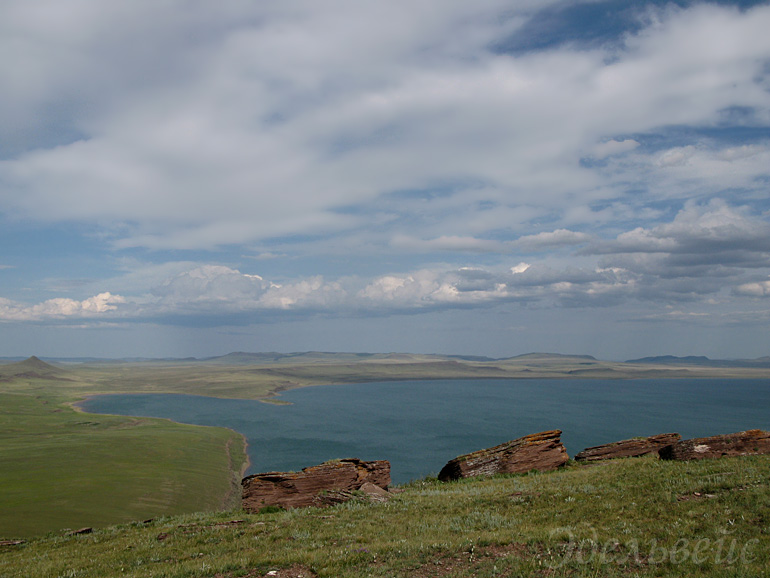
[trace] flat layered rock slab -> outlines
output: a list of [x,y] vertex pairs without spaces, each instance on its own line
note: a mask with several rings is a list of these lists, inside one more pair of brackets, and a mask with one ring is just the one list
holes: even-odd
[[770,432],[756,429],[736,433],[682,440],[658,450],[660,459],[677,460],[710,459],[724,457],[750,455],[770,454]]
[[329,493],[343,493],[358,490],[367,483],[385,489],[391,484],[390,464],[387,460],[365,461],[355,458],[348,458],[326,462],[316,466],[305,468],[299,472],[270,472],[248,476],[242,480],[242,506],[246,511],[257,512],[267,506],[277,506],[285,508],[305,507],[315,505],[323,505],[322,494]]
[[630,457],[636,457],[658,452],[662,448],[675,443],[681,439],[680,433],[666,433],[647,437],[629,439],[587,448],[575,455],[575,460],[580,461],[596,461],[610,459]]
[[438,476],[439,480],[447,481],[477,476],[522,473],[532,470],[542,471],[553,470],[565,464],[568,460],[566,449],[560,440],[561,430],[551,430],[528,435],[491,448],[484,449],[452,459],[443,467]]

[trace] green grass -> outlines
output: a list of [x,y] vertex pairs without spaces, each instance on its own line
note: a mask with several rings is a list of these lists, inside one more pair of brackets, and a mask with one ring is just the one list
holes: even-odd
[[431,479],[407,485],[387,503],[352,502],[327,509],[312,508],[251,515],[237,511],[164,518],[150,522],[111,527],[80,536],[53,534],[18,545],[0,547],[0,577],[57,577],[61,576],[210,577],[263,576],[270,570],[294,569],[308,576],[335,577],[384,576],[765,576],[770,568],[770,457],[762,456],[695,462],[665,462],[650,458],[621,460],[596,466],[570,464],[561,471],[443,483]]
[[[25,537],[64,527],[100,526],[163,515],[215,510],[233,506],[238,498],[236,482],[245,458],[244,442],[241,436],[229,430],[182,425],[165,420],[84,414],[77,412],[64,403],[68,399],[54,396],[0,393],[0,538]],[[41,387],[39,383],[29,383],[29,390]]]

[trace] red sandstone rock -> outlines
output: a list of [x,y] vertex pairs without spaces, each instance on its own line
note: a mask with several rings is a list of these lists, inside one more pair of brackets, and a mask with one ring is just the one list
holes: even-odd
[[248,511],[257,512],[262,508],[271,505],[289,508],[322,505],[321,494],[340,495],[359,489],[367,482],[386,489],[390,483],[390,462],[383,460],[366,462],[355,458],[326,462],[317,466],[305,468],[300,472],[272,472],[253,475],[242,479],[242,507]]
[[738,456],[747,455],[770,454],[770,432],[756,429],[735,433],[680,441],[660,449],[659,453],[660,459],[679,460],[685,460],[715,458],[726,456]]
[[655,453],[662,448],[675,443],[682,438],[678,433],[666,433],[643,438],[639,438],[629,439],[587,448],[575,455],[575,460],[582,461],[594,461],[617,458],[634,457]]
[[391,495],[389,491],[369,482],[363,484],[359,490],[365,494],[370,501],[377,502],[384,502],[390,499]]
[[439,480],[448,481],[463,478],[504,473],[521,473],[533,470],[543,471],[557,468],[568,462],[568,456],[565,448],[560,441],[561,430],[553,430],[525,436],[497,446],[457,457],[447,463],[438,475]]

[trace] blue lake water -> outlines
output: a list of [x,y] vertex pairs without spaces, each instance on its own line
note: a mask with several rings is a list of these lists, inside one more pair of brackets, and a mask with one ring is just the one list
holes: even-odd
[[409,381],[311,387],[287,391],[279,398],[293,405],[277,405],[248,400],[225,400],[197,396],[150,394],[97,396],[81,404],[86,412],[167,418],[183,423],[230,427],[248,438],[251,466],[248,473],[296,470],[334,458],[355,457],[367,460],[389,459],[395,484],[435,474],[453,457],[529,434],[551,429],[563,429],[562,439],[570,456],[587,447],[642,435],[677,432],[685,438],[735,432],[755,428],[770,430],[770,379],[681,379],[677,380],[459,380]]

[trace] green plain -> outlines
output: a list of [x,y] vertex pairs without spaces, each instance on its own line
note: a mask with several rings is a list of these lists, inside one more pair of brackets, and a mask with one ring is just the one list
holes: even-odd
[[245,460],[244,440],[239,434],[222,428],[207,428],[177,424],[167,420],[94,415],[77,412],[65,403],[69,399],[50,396],[0,393],[0,538],[26,537],[63,528],[96,527],[158,516],[233,507],[239,499],[239,476]]

